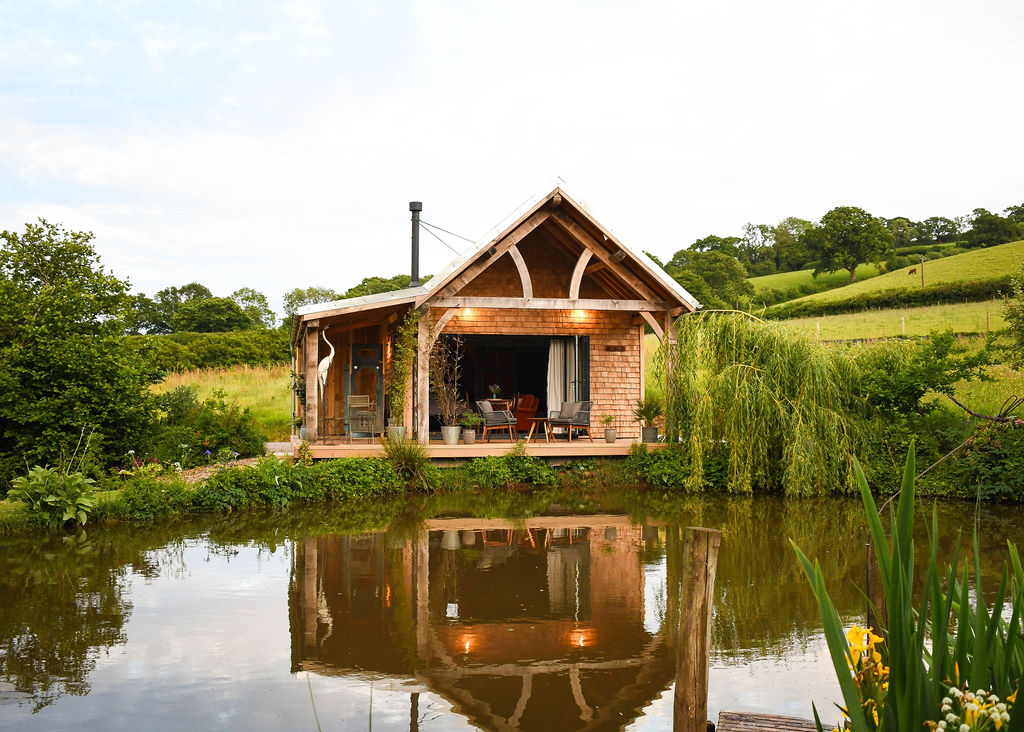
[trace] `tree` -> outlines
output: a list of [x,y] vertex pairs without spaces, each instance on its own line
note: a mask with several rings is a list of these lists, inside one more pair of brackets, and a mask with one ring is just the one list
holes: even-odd
[[1004,211],[1006,218],[1012,222],[1019,224],[1024,224],[1024,204],[1012,205],[1007,207]]
[[182,303],[177,309],[171,323],[175,332],[198,332],[202,333],[246,330],[253,327],[251,320],[233,299],[212,297],[203,299],[192,299]]
[[964,235],[968,247],[989,247],[1019,239],[1024,235],[1020,224],[992,213],[982,208],[974,209],[971,229]]
[[270,309],[266,296],[252,288],[241,288],[232,293],[231,297],[240,307],[255,328],[273,328],[276,321],[275,313]]
[[[345,292],[344,298],[359,297],[409,288],[411,279],[409,275],[400,274],[389,278],[385,278],[377,276],[366,277],[362,281]],[[422,283],[429,280],[429,276],[421,278]]]
[[[747,281],[747,272],[743,265],[735,258],[719,251],[695,251],[691,249],[682,249],[677,252],[665,267],[666,271],[678,281],[706,306],[715,308],[732,307],[740,300],[753,294],[753,286]],[[704,291],[704,297],[689,289],[692,285],[697,291]],[[700,277],[699,281],[690,275]]]
[[719,251],[731,256],[736,256],[738,251],[738,246],[742,240],[740,237],[721,237],[714,235],[710,235],[694,242],[690,249],[701,252],[712,251]]
[[69,460],[76,450],[81,457],[88,442],[90,465],[109,464],[140,445],[152,419],[152,399],[147,388],[160,377],[123,339],[130,300],[127,283],[104,270],[91,243],[92,233],[69,231],[40,219],[37,224],[27,224],[23,233],[5,231],[0,234],[0,491],[5,491],[11,477],[29,464],[54,465]]
[[850,271],[850,282],[856,281],[856,269],[858,265],[882,258],[892,249],[894,241],[893,233],[878,219],[858,207],[837,207],[825,214],[818,225],[807,231],[801,239],[810,253],[818,259],[818,265],[814,271],[815,275],[825,272],[832,272],[844,269]]
[[944,243],[955,241],[960,232],[958,223],[951,219],[944,217],[930,217],[918,224],[919,235],[922,240],[931,242]]
[[787,217],[777,224],[773,233],[773,246],[777,272],[798,270],[813,259],[803,243],[801,243],[801,236],[814,225],[809,221],[794,217]]
[[141,293],[134,295],[132,305],[134,313],[128,320],[128,332],[143,332],[151,334],[165,334],[173,332],[172,321],[178,308],[182,303],[197,299],[205,299],[213,297],[211,291],[203,285],[195,282],[178,287],[170,287],[159,290],[152,299]]
[[300,309],[309,305],[342,299],[343,295],[332,289],[322,287],[312,286],[307,288],[295,288],[284,295],[283,304],[287,320]]
[[910,246],[920,235],[917,225],[906,217],[898,217],[890,219],[884,219],[886,225],[892,233],[895,247],[903,247]]

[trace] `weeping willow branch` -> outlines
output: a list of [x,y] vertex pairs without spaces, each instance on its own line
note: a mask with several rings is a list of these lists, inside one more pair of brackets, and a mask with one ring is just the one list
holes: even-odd
[[659,350],[660,369],[666,374],[666,433],[670,443],[680,443],[692,468],[687,486],[697,490],[705,485],[705,463],[714,454],[723,454],[727,461],[730,489],[748,493],[756,486],[770,489],[782,486],[789,495],[808,495],[851,485],[853,468],[851,458],[858,435],[850,418],[859,372],[849,351],[828,348],[795,334],[776,323],[767,323],[745,313],[711,312],[682,317],[676,324],[678,336]]

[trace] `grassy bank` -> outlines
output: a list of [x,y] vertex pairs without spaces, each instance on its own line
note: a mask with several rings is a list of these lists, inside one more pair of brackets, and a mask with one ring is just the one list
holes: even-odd
[[[797,290],[803,287],[824,290],[832,289],[850,284],[850,276],[846,270],[829,273],[823,273],[815,277],[812,270],[806,269],[748,278],[755,291],[755,302],[757,294],[771,290],[778,290],[782,291]],[[856,269],[858,281],[870,279],[879,275],[881,272],[877,264],[862,264]]]
[[251,410],[259,425],[271,441],[287,440],[290,434],[291,410],[289,384],[290,371],[287,363],[271,366],[238,366],[171,373],[162,383],[153,388],[158,393],[169,391],[181,385],[198,386],[200,399],[205,399],[215,391],[222,391],[226,401]]
[[1004,305],[1002,300],[996,299],[982,302],[927,306],[923,307],[882,309],[836,315],[796,318],[784,322],[795,330],[812,337],[820,336],[823,340],[839,340],[885,338],[902,335],[913,336],[923,336],[935,331],[943,331],[950,329],[957,333],[974,333],[983,334],[990,330],[999,330],[1006,324],[1003,317]]
[[[967,282],[978,282],[1007,277],[1018,269],[1024,259],[1024,240],[988,248],[975,250],[942,259],[925,262],[924,268],[924,282],[926,287]],[[869,295],[885,291],[908,291],[921,289],[920,269],[914,274],[910,274],[911,269],[920,268],[917,264],[842,287],[796,299],[787,304],[808,302],[821,303],[837,302],[863,295]]]

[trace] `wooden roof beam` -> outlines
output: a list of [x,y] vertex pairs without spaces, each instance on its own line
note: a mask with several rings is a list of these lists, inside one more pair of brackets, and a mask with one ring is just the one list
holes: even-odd
[[430,303],[431,307],[468,308],[563,310],[623,311],[628,312],[666,312],[672,305],[664,301],[625,299],[611,299],[525,298],[469,296],[455,296],[446,298],[438,298]]
[[415,303],[417,307],[436,298],[444,298],[455,294],[476,277],[495,261],[515,246],[552,215],[549,210],[541,209],[532,214],[519,226],[501,240],[495,243],[486,250],[482,250],[480,254],[472,264],[466,267],[456,276],[436,289],[418,299]]
[[599,241],[562,210],[558,210],[552,214],[552,218],[587,247],[593,250],[600,261],[642,296],[651,300],[657,299],[654,291],[635,276],[623,267],[618,266],[613,258],[613,254],[608,252],[603,243]]

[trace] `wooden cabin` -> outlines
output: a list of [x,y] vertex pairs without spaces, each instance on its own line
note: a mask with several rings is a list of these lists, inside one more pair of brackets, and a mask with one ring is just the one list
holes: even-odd
[[[530,395],[539,402],[538,417],[557,412],[565,401],[592,401],[591,428],[596,439],[556,443],[530,442],[529,452],[541,455],[625,454],[640,434],[631,412],[645,389],[644,329],[646,325],[662,338],[676,317],[701,307],[697,301],[644,254],[631,251],[562,188],[533,199],[511,217],[511,223],[485,239],[424,284],[402,290],[308,306],[296,315],[293,340],[296,373],[305,374],[305,400],[296,404],[314,458],[374,453],[381,447],[368,437],[378,433],[387,418],[404,423],[410,436],[429,446],[434,457],[468,457],[471,450],[508,450],[495,435],[488,446],[434,446],[429,434],[439,426],[430,401],[428,352],[441,334],[459,334],[464,352],[460,390],[469,405],[490,396],[488,386],[497,384],[503,397]],[[408,381],[404,415],[387,414],[384,391],[392,364],[399,325],[413,307],[427,316],[419,321],[414,372]],[[605,445],[599,416],[611,414],[619,439],[615,445]],[[318,370],[328,363],[323,388],[319,389]],[[412,205],[414,238],[418,224],[418,204]]]

